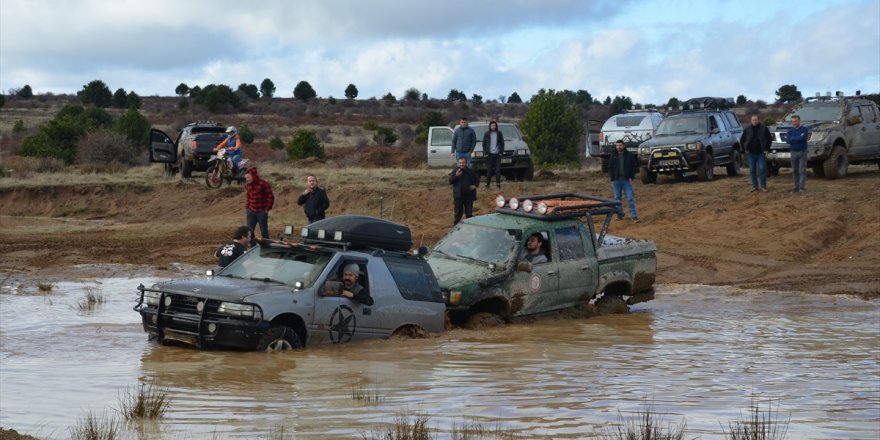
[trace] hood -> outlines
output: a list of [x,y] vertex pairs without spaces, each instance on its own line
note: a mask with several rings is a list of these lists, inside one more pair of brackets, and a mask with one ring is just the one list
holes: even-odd
[[[806,127],[811,131],[816,131],[828,129],[839,126],[841,124],[836,121],[818,121],[810,123],[802,123],[801,126]],[[790,124],[786,123],[775,126],[769,128],[771,132],[782,131],[786,131],[794,126]]]
[[709,135],[705,133],[696,133],[698,134],[674,135],[655,135],[655,137],[641,144],[640,147],[647,147],[654,148],[660,146],[694,143],[701,141]]
[[221,276],[215,276],[211,278],[175,280],[157,283],[152,287],[158,290],[185,293],[195,296],[224,301],[254,301],[256,296],[277,293],[289,293],[293,291],[292,287],[284,284],[272,282],[234,278]]
[[480,282],[488,279],[501,273],[490,271],[488,266],[464,260],[452,259],[443,256],[435,255],[427,257],[427,261],[431,267],[437,279],[441,289],[468,291]]

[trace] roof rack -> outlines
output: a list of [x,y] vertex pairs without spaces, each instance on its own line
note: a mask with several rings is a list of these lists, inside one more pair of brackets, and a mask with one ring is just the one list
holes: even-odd
[[622,204],[618,201],[611,199],[574,193],[555,194],[521,197],[522,198],[513,197],[506,200],[502,194],[496,198],[496,212],[501,213],[545,220],[554,220],[576,218],[594,215],[611,214],[623,214]]
[[735,100],[732,98],[710,97],[700,97],[696,98],[692,98],[685,101],[679,106],[680,110],[685,111],[689,110],[694,111],[694,110],[699,111],[723,109],[727,109],[733,107]]

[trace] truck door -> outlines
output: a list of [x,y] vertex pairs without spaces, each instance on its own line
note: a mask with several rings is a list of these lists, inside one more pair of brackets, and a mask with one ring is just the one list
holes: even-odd
[[847,130],[853,134],[849,154],[850,160],[857,160],[863,158],[877,158],[880,151],[880,121],[873,105],[862,104],[857,106],[853,104],[847,116],[846,123],[850,125],[850,121],[855,121],[854,117],[860,118],[860,122],[854,124]]
[[548,260],[533,263],[531,272],[516,271],[511,290],[512,295],[511,302],[519,305],[513,308],[514,315],[521,314],[527,315],[559,309],[558,304],[560,300],[558,295],[559,275],[557,262],[553,255],[555,246],[551,243],[550,231],[531,231],[524,234],[523,247],[519,250],[521,262],[527,253],[526,243],[529,236],[535,233],[541,234],[545,240],[542,248],[542,252]]
[[[383,299],[378,298],[374,290],[375,283],[371,283],[371,277],[367,270],[367,262],[362,260],[338,260],[327,280],[318,290],[315,301],[315,311],[313,328],[311,338],[314,343],[345,343],[377,337],[378,325],[378,316],[373,310]],[[359,269],[357,283],[367,288],[375,301],[372,306],[341,296],[344,266],[352,263],[357,264]]]
[[149,162],[154,163],[177,163],[177,152],[175,144],[167,134],[157,129],[150,129],[150,139]]
[[559,298],[568,306],[572,306],[581,301],[589,299],[595,292],[597,283],[598,265],[597,259],[589,233],[575,225],[557,228],[555,232],[557,246],[559,279]]
[[427,144],[427,157],[428,165],[432,167],[451,167],[456,163],[452,156],[452,143],[453,131],[450,127],[444,126],[434,126],[429,128]]

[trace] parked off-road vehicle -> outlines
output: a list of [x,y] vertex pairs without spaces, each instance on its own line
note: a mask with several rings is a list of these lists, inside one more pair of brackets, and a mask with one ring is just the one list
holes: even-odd
[[[371,217],[347,215],[329,218],[303,228],[300,239],[271,240],[261,239],[258,245],[215,274],[210,272],[207,278],[160,282],[150,287],[139,286],[138,302],[134,309],[141,315],[143,327],[150,337],[161,342],[175,341],[201,348],[228,348],[264,351],[291,349],[318,344],[334,344],[372,338],[387,338],[395,333],[412,336],[445,330],[445,306],[437,280],[421,253],[416,255],[406,252],[412,245],[410,229],[406,226]],[[343,288],[343,267],[356,264],[360,273],[357,281],[372,297],[372,305],[341,296]]]
[[164,163],[166,175],[171,176],[179,171],[182,177],[190,178],[193,171],[205,171],[210,166],[208,162],[212,154],[212,150],[226,137],[225,131],[226,127],[211,121],[201,121],[188,124],[180,130],[175,141],[172,141],[170,136],[158,129],[150,129],[150,136],[151,144],[149,158],[150,162]]
[[655,130],[663,120],[663,115],[656,110],[646,109],[636,110],[634,109],[611,117],[603,124],[598,135],[598,142],[590,144],[590,156],[601,158],[601,172],[608,172],[608,163],[610,156],[615,149],[615,145],[618,140],[622,140],[626,148],[636,156],[638,152],[638,145],[652,138]]
[[[514,123],[498,122],[498,129],[504,136],[505,150],[501,158],[501,173],[507,180],[532,180],[534,175],[534,168],[529,148],[524,137]],[[456,164],[452,154],[452,148],[451,144],[454,130],[447,126],[429,126],[427,152],[429,166],[446,167],[451,168]],[[486,158],[483,153],[482,144],[483,135],[488,131],[488,121],[477,121],[467,124],[475,131],[477,143],[472,156],[472,166],[479,175],[485,175],[487,171],[486,164]]]
[[[474,327],[504,322],[519,317],[540,314],[592,303],[602,311],[623,311],[628,305],[653,300],[656,263],[655,242],[607,236],[607,230],[613,217],[624,215],[620,202],[610,199],[570,193],[507,199],[499,195],[496,200],[496,213],[470,217],[459,223],[436,244],[427,259],[437,277],[453,323]],[[534,249],[545,258],[529,258],[526,252],[527,240],[534,234],[541,234],[542,244]],[[597,227],[594,218],[602,219],[601,227]]]
[[679,178],[688,172],[695,172],[699,181],[708,181],[714,179],[714,167],[725,166],[729,176],[736,176],[740,174],[741,160],[743,151],[739,142],[743,129],[734,112],[728,109],[731,100],[720,98],[695,98],[684,102],[685,110],[678,114],[667,116],[657,128],[652,139],[640,144],[638,152],[641,180],[644,184],[656,183],[658,174],[673,175]]
[[774,139],[768,156],[768,173],[778,174],[780,167],[791,167],[790,149],[787,143],[787,133],[794,115],[800,116],[802,125],[809,128],[811,134],[807,149],[807,162],[817,176],[822,176],[832,179],[846,177],[849,164],[869,163],[874,162],[880,164],[880,110],[875,102],[859,96],[824,96],[810,97],[790,111],[778,126],[770,128]]

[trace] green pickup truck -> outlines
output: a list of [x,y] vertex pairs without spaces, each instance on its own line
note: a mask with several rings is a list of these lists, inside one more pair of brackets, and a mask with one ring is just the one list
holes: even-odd
[[[499,195],[496,201],[496,212],[467,219],[459,223],[434,246],[427,260],[439,282],[452,323],[472,327],[510,321],[514,318],[551,312],[590,303],[602,309],[617,309],[653,299],[656,264],[656,247],[653,241],[620,238],[607,235],[608,227],[615,216],[622,216],[623,210],[620,202],[610,199],[571,193],[506,199]],[[534,243],[528,243],[534,235]]]

